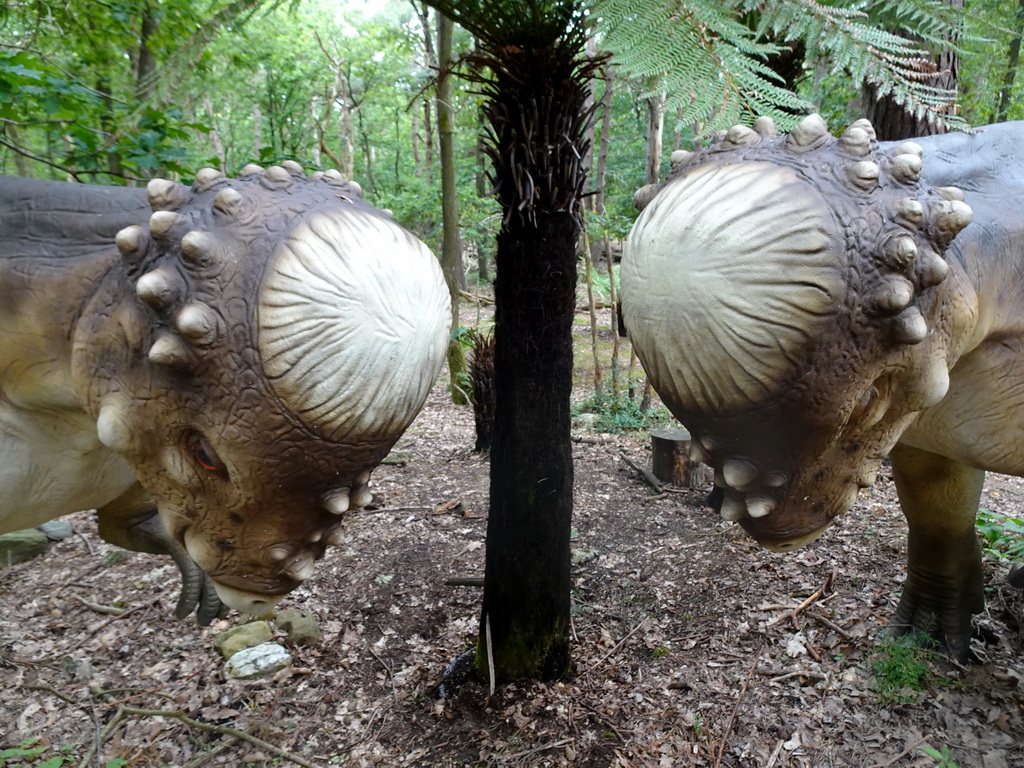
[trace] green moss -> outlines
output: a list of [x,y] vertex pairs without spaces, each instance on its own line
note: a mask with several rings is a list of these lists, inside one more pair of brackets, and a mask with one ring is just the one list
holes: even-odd
[[[566,627],[565,631],[556,631],[546,638],[529,637],[525,632],[514,633],[493,648],[496,684],[524,679],[545,680],[569,679],[575,672],[570,650],[569,634]],[[481,632],[477,645],[474,661],[474,670],[479,679],[486,682],[490,680],[485,632]]]

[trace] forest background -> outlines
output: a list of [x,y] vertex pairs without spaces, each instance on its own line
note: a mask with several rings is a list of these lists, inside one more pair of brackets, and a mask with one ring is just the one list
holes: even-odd
[[[441,252],[441,193],[436,96],[438,66],[436,10],[411,0],[305,0],[288,3],[271,0],[119,0],[109,3],[13,2],[0,11],[0,174],[122,184],[168,175],[187,183],[202,166],[212,166],[232,175],[251,162],[267,166],[292,158],[311,171],[335,167],[362,185],[365,197]],[[612,58],[593,87],[595,106],[588,190],[600,190],[598,236],[625,232],[633,219],[632,194],[650,179],[652,110],[665,107],[664,90],[674,84],[644,72],[636,60]],[[1024,4],[1017,0],[978,0],[952,12],[954,24],[961,22],[958,118],[970,125],[1024,117],[1023,84],[1016,77]],[[488,282],[499,214],[486,175],[488,164],[480,146],[482,98],[472,83],[458,76],[451,81],[460,230],[468,280]],[[838,66],[836,50],[806,48],[794,80],[796,98],[776,95],[784,116],[816,109],[837,129],[863,115],[861,81],[854,68]],[[663,150],[653,163],[663,174],[673,148],[690,149],[713,130],[730,127],[749,105],[690,110],[678,86],[668,93]],[[928,18],[915,2],[861,4],[874,24]],[[456,26],[451,57],[456,60],[474,49],[473,37]],[[716,93],[737,61],[721,59],[705,90]],[[695,3],[726,18],[750,25],[750,20],[722,3]],[[754,37],[721,48],[757,61]],[[594,53],[600,52],[607,33],[595,22]],[[659,42],[649,37],[638,46],[654,57]],[[826,10],[851,4],[823,3]]]

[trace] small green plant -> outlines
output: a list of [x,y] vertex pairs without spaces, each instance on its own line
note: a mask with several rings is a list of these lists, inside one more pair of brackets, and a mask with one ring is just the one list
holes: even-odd
[[[51,751],[51,747],[44,745],[33,746],[36,740],[28,740],[23,742],[17,747],[0,750],[0,768],[61,768],[77,762],[78,758],[75,753],[75,747],[67,745],[60,747],[57,754],[48,757],[44,754]],[[121,758],[115,758],[103,763],[103,768],[123,768],[128,765],[128,760]],[[37,762],[32,758],[45,758]]]
[[937,656],[934,651],[920,645],[914,638],[901,637],[883,641],[878,644],[869,662],[869,668],[876,678],[870,689],[877,694],[880,701],[884,703],[910,703],[916,701],[923,690],[925,684],[936,680],[935,676],[930,670],[929,661]]
[[104,565],[108,567],[116,565],[127,560],[131,557],[131,553],[127,550],[123,549],[114,549],[107,553],[104,559]]
[[1018,561],[1024,558],[1024,521],[982,508],[977,513],[976,526],[983,539],[982,545],[985,552],[990,554],[998,559],[1010,561]]
[[628,393],[621,390],[617,393],[605,392],[592,395],[575,409],[577,414],[591,413],[599,416],[593,425],[593,429],[598,432],[615,433],[655,428],[672,424],[672,417],[664,406],[654,405],[646,410],[642,409],[639,401],[629,397]]
[[940,751],[930,746],[920,746],[922,752],[936,760],[936,768],[959,768],[958,763],[953,760],[951,752],[948,747],[943,747]]
[[38,756],[47,750],[47,746],[41,746],[33,747],[34,740],[27,740],[20,743],[18,747],[10,748],[0,751],[0,767],[25,765],[24,759]]
[[698,738],[701,736],[703,730],[704,720],[703,716],[699,714],[694,714],[692,720],[692,724],[691,726],[695,737]]

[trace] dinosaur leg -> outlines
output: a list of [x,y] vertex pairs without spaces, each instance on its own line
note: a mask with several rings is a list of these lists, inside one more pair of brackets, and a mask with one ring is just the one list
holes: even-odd
[[194,562],[183,547],[166,533],[153,503],[141,486],[137,485],[123,495],[97,510],[100,536],[107,542],[137,552],[170,555],[181,572],[183,586],[174,614],[176,618],[183,618],[196,611],[198,624],[207,625],[227,612],[227,607],[222,605],[210,579]]
[[982,611],[984,606],[981,554],[975,530],[975,519],[985,473],[930,452],[899,445],[891,453],[895,482],[900,502],[909,526],[907,575],[900,601],[890,626],[898,633],[925,633],[944,643],[952,656],[962,662],[968,658],[972,614]]

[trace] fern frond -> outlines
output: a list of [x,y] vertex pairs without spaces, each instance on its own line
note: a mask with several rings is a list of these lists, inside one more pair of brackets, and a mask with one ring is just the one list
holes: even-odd
[[680,109],[683,123],[699,123],[704,134],[762,114],[771,115],[785,129],[814,107],[784,88],[781,80],[766,63],[782,46],[768,41],[803,41],[810,59],[828,61],[832,73],[845,72],[856,82],[868,81],[882,93],[891,93],[914,112],[955,126],[958,122],[950,110],[955,95],[935,85],[934,67],[924,46],[946,44],[959,32],[963,14],[938,0],[744,0],[737,5],[710,0],[589,0],[588,8],[601,34],[602,45],[610,50],[626,75],[653,84],[650,91],[668,93],[667,109]]

